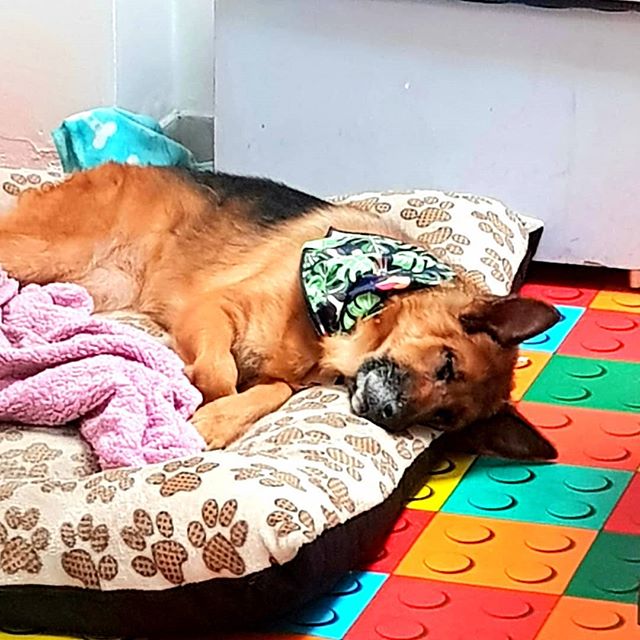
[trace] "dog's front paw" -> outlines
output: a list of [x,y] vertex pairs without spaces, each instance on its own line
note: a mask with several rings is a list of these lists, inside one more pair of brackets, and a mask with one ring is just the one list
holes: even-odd
[[220,449],[227,446],[245,432],[250,423],[238,410],[236,399],[232,396],[219,399],[213,402],[204,405],[195,412],[191,421],[205,441],[208,450]]

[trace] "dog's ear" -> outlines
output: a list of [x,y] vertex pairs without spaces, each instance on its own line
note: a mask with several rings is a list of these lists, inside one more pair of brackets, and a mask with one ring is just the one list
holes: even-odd
[[539,460],[548,460],[557,458],[557,452],[554,446],[545,438],[511,405],[505,405],[504,409],[491,418],[477,422],[459,431],[444,433],[438,440],[444,450],[491,455],[512,459]]
[[548,329],[557,323],[561,318],[560,313],[552,306],[539,300],[514,296],[510,296],[481,301],[475,309],[465,313],[460,318],[460,322],[467,333],[487,333],[500,345],[504,347],[512,347]]

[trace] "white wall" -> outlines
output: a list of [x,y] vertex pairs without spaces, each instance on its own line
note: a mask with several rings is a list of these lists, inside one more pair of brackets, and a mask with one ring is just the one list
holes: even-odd
[[213,112],[213,16],[214,0],[115,0],[116,68],[116,99],[120,106],[161,118],[176,109],[192,114],[212,116]]
[[90,106],[112,103],[114,92],[112,0],[93,0],[89,3],[72,0],[21,0],[17,2],[4,2],[0,18],[0,66],[2,73],[0,84],[0,166],[44,168],[54,157],[48,132],[67,114]]
[[322,195],[368,189],[401,189],[421,186],[484,193],[502,198],[515,208],[547,220],[541,256],[551,260],[640,268],[638,229],[640,201],[640,14],[568,10],[557,11],[513,5],[497,6],[444,0],[218,0],[216,10],[216,167],[227,171],[268,175]]
[[49,133],[66,115],[96,106],[115,104],[161,118],[174,110],[212,116],[213,103],[213,0],[93,0],[86,2],[71,0],[23,0],[3,2],[0,20],[0,66],[2,73],[0,84],[0,166],[44,168],[56,159]]

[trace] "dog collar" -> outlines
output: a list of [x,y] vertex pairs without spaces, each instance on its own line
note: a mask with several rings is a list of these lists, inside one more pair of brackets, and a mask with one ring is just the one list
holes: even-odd
[[316,331],[322,336],[351,332],[358,319],[369,317],[381,311],[387,298],[394,294],[436,286],[454,278],[455,274],[451,268],[422,248],[384,236],[360,233],[351,233],[330,229],[325,237],[307,242],[303,245],[300,264],[300,273],[302,288],[310,316]]

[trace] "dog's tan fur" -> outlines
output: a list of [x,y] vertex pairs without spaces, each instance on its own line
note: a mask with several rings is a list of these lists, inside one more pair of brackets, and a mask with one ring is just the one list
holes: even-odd
[[[72,281],[85,286],[93,296],[98,310],[133,309],[147,314],[169,330],[190,376],[207,400],[192,419],[211,447],[222,447],[237,437],[250,423],[282,405],[297,388],[354,375],[365,358],[384,353],[414,372],[411,421],[425,420],[444,407],[452,411],[458,428],[500,413],[508,399],[516,356],[516,347],[501,345],[485,331],[467,332],[460,321],[462,314],[473,314],[486,300],[465,280],[424,292],[395,297],[378,316],[359,323],[354,334],[319,339],[307,316],[299,282],[298,265],[303,242],[324,236],[330,226],[347,231],[369,232],[405,239],[399,229],[376,216],[345,206],[318,205],[313,211],[269,227],[257,223],[250,213],[251,202],[236,198],[219,205],[214,192],[168,169],[129,167],[111,164],[79,174],[46,192],[34,190],[22,194],[14,211],[0,220],[0,262],[15,277],[28,282]],[[444,386],[434,378],[445,345],[456,353],[456,379]]]

